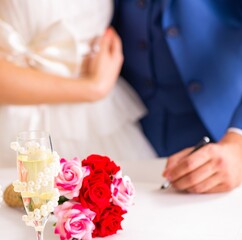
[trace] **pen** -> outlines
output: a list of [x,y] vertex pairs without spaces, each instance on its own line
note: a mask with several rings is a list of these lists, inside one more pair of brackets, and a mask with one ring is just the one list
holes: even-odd
[[[205,136],[198,142],[198,143],[194,148],[187,156],[191,155],[193,153],[202,147],[210,142],[210,141],[209,137]],[[161,189],[166,189],[170,186],[170,182],[167,180],[162,184]]]

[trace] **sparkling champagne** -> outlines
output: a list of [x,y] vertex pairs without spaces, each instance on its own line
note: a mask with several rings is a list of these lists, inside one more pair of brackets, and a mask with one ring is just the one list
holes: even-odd
[[[33,154],[27,155],[19,154],[17,158],[17,164],[18,168],[19,180],[26,183],[26,191],[23,191],[21,194],[25,208],[27,213],[34,211],[36,209],[40,209],[42,205],[46,204],[52,199],[53,195],[53,186],[54,188],[53,177],[52,179],[48,176],[48,172],[53,161],[53,155],[49,152],[36,152]],[[45,173],[46,177],[43,177]]]
[[17,152],[17,158],[18,180],[13,183],[15,191],[21,193],[27,215],[22,216],[26,224],[35,228],[37,236],[37,240],[43,240],[43,231],[48,218],[49,214],[54,211],[54,207],[58,205],[59,195],[58,189],[54,188],[54,178],[58,175],[60,164],[58,154],[53,151],[51,139],[48,133],[40,131],[27,131],[19,134],[16,142],[11,142],[11,148]]

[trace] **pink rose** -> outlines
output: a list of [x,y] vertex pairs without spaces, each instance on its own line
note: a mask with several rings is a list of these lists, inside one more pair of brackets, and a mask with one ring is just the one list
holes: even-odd
[[60,161],[61,165],[61,170],[57,177],[56,176],[55,183],[56,187],[59,189],[61,195],[64,196],[69,199],[73,199],[73,197],[77,197],[79,195],[79,191],[82,185],[83,178],[90,174],[90,172],[89,167],[82,167],[81,165],[81,161],[77,158],[71,159],[73,160],[67,161],[66,159],[62,158]]
[[134,186],[133,185],[129,177],[127,176],[122,177],[121,175],[121,171],[119,171],[114,177],[113,181],[111,185],[111,190],[112,194],[113,204],[120,206],[123,210],[127,211],[128,207],[132,205],[133,203],[135,192]]
[[92,221],[95,217],[95,213],[88,209],[83,208],[80,203],[76,203],[69,201],[67,201],[60,205],[55,208],[54,213],[57,218],[57,221],[55,229],[55,234],[59,234],[61,240],[66,240],[76,238],[74,239],[91,240],[92,238],[92,233],[95,228],[95,226]]

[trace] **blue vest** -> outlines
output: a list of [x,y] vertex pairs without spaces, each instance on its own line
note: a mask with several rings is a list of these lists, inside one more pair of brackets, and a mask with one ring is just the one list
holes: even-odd
[[213,0],[169,0],[162,6],[163,1],[153,0],[121,0],[116,2],[117,6],[115,13],[114,24],[123,41],[123,46],[125,59],[122,74],[138,92],[149,110],[148,114],[142,121],[143,128],[145,133],[161,157],[166,156],[188,146],[194,145],[203,135],[208,135],[215,140],[219,140],[230,126],[242,128],[242,106],[241,102],[242,92],[242,40],[241,17],[237,7],[242,7],[238,0],[221,0],[220,4]]

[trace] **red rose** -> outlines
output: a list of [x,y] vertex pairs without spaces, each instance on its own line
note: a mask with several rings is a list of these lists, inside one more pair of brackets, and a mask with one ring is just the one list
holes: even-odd
[[92,173],[88,176],[83,179],[83,182],[82,187],[80,190],[79,198],[79,202],[81,203],[84,208],[88,208],[93,211],[96,212],[97,216],[96,217],[98,218],[100,214],[106,207],[110,205],[111,196],[110,183],[110,179],[108,175],[104,172],[105,173],[100,173],[96,174]]
[[110,174],[109,176],[105,170],[98,169],[100,170],[92,170],[91,168],[91,173],[89,175],[85,180],[91,185],[98,183],[96,182],[101,182],[105,183],[109,186],[111,186],[112,180],[111,182]]
[[124,218],[121,216],[126,213],[126,212],[122,210],[119,206],[115,205],[111,205],[103,211],[98,222],[96,222],[96,218],[94,219],[95,229],[93,233],[92,234],[93,237],[103,237],[108,236],[114,234],[119,230],[122,230],[121,223]]
[[114,161],[111,161],[110,158],[109,158],[105,156],[95,155],[91,155],[86,158],[88,159],[84,159],[82,162],[82,166],[89,166],[93,171],[97,171],[101,170],[102,171],[106,171],[107,174],[111,176],[117,173],[120,169],[120,167],[115,164]]
[[[123,178],[119,167],[111,160],[107,156],[91,155],[82,161],[82,172],[87,166],[88,170],[88,175],[83,173],[82,182],[77,190],[76,194],[71,197],[70,202],[65,202],[62,206],[65,204],[79,204],[81,208],[94,213],[90,219],[91,231],[88,230],[84,222],[79,224],[78,226],[74,223],[74,228],[77,229],[76,234],[80,235],[79,230],[89,231],[88,240],[91,237],[105,237],[117,233],[117,231],[122,229],[121,224],[124,215],[127,211],[123,206],[127,206],[127,193],[130,197],[130,189],[126,186],[125,178]],[[85,212],[83,217],[78,214],[74,216],[77,223],[79,223],[81,219],[85,219]],[[61,232],[56,231],[57,235]],[[71,187],[71,193],[74,191]],[[95,224],[95,230],[92,229]],[[71,163],[69,167],[73,167]],[[58,218],[62,218],[61,214]],[[121,205],[125,210],[120,207]],[[72,213],[76,214],[76,212]]]

